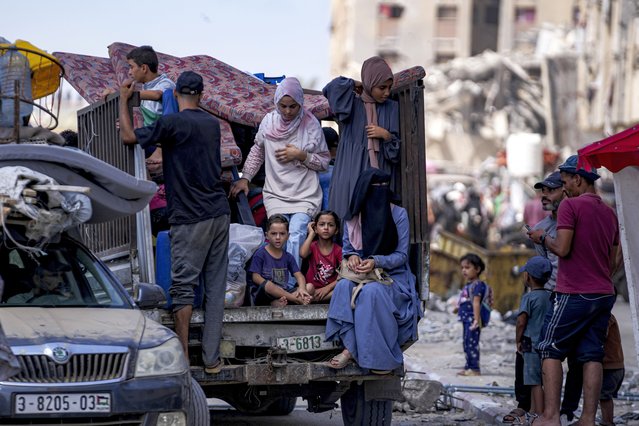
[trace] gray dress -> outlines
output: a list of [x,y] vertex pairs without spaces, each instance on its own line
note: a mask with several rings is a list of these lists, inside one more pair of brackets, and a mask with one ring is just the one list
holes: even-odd
[[[336,212],[341,219],[346,215],[354,187],[359,176],[363,171],[369,168],[368,141],[365,130],[367,119],[363,101],[354,93],[354,80],[339,76],[324,87],[323,94],[328,99],[330,107],[335,119],[340,125],[340,137],[330,185],[329,200],[329,209]],[[400,144],[399,133],[399,110],[398,103],[390,99],[381,104],[377,104],[378,125],[391,133],[392,139],[386,142],[380,142],[380,151],[378,156],[379,168],[391,174],[391,189],[395,195],[400,196],[399,187]]]

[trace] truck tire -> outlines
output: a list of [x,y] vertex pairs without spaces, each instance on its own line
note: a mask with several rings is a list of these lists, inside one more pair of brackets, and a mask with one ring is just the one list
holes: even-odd
[[203,390],[199,384],[195,379],[191,378],[191,394],[189,404],[187,408],[187,424],[190,426],[210,426],[210,414],[206,396]]
[[294,409],[297,401],[297,397],[280,397],[270,405],[264,413],[264,415],[275,416],[282,416],[289,415]]
[[364,385],[353,382],[350,388],[340,398],[343,423],[346,426],[361,426],[365,425],[378,426],[390,426],[392,418],[392,401],[388,400],[374,400],[366,401],[365,394]]

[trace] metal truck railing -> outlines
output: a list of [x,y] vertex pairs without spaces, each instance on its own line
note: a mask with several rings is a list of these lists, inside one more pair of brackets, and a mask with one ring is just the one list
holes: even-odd
[[[79,148],[99,159],[119,169],[139,178],[146,178],[146,171],[143,153],[139,146],[124,147],[119,136],[119,130],[117,126],[119,94],[108,95],[104,101],[100,101],[78,111],[78,140]],[[136,215],[111,221],[107,223],[84,225],[81,230],[85,242],[103,261],[118,258],[131,258],[132,264],[141,281],[155,282],[149,211],[147,207]],[[139,94],[137,91],[129,102],[129,109],[139,105]],[[135,265],[140,265],[139,271]]]

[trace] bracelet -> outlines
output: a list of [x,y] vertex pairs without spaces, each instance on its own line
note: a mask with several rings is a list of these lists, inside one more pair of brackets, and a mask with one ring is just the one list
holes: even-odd
[[264,286],[269,281],[268,279],[264,279],[264,280],[260,285],[260,287]]
[[543,233],[540,237],[540,246],[541,244],[544,248],[545,246],[546,233]]

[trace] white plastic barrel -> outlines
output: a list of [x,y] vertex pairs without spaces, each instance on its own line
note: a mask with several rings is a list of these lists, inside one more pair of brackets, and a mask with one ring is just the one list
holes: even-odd
[[533,176],[540,177],[543,173],[543,156],[541,135],[534,133],[514,133],[509,136],[506,142],[506,151],[507,167],[510,175],[514,177],[526,177]]

